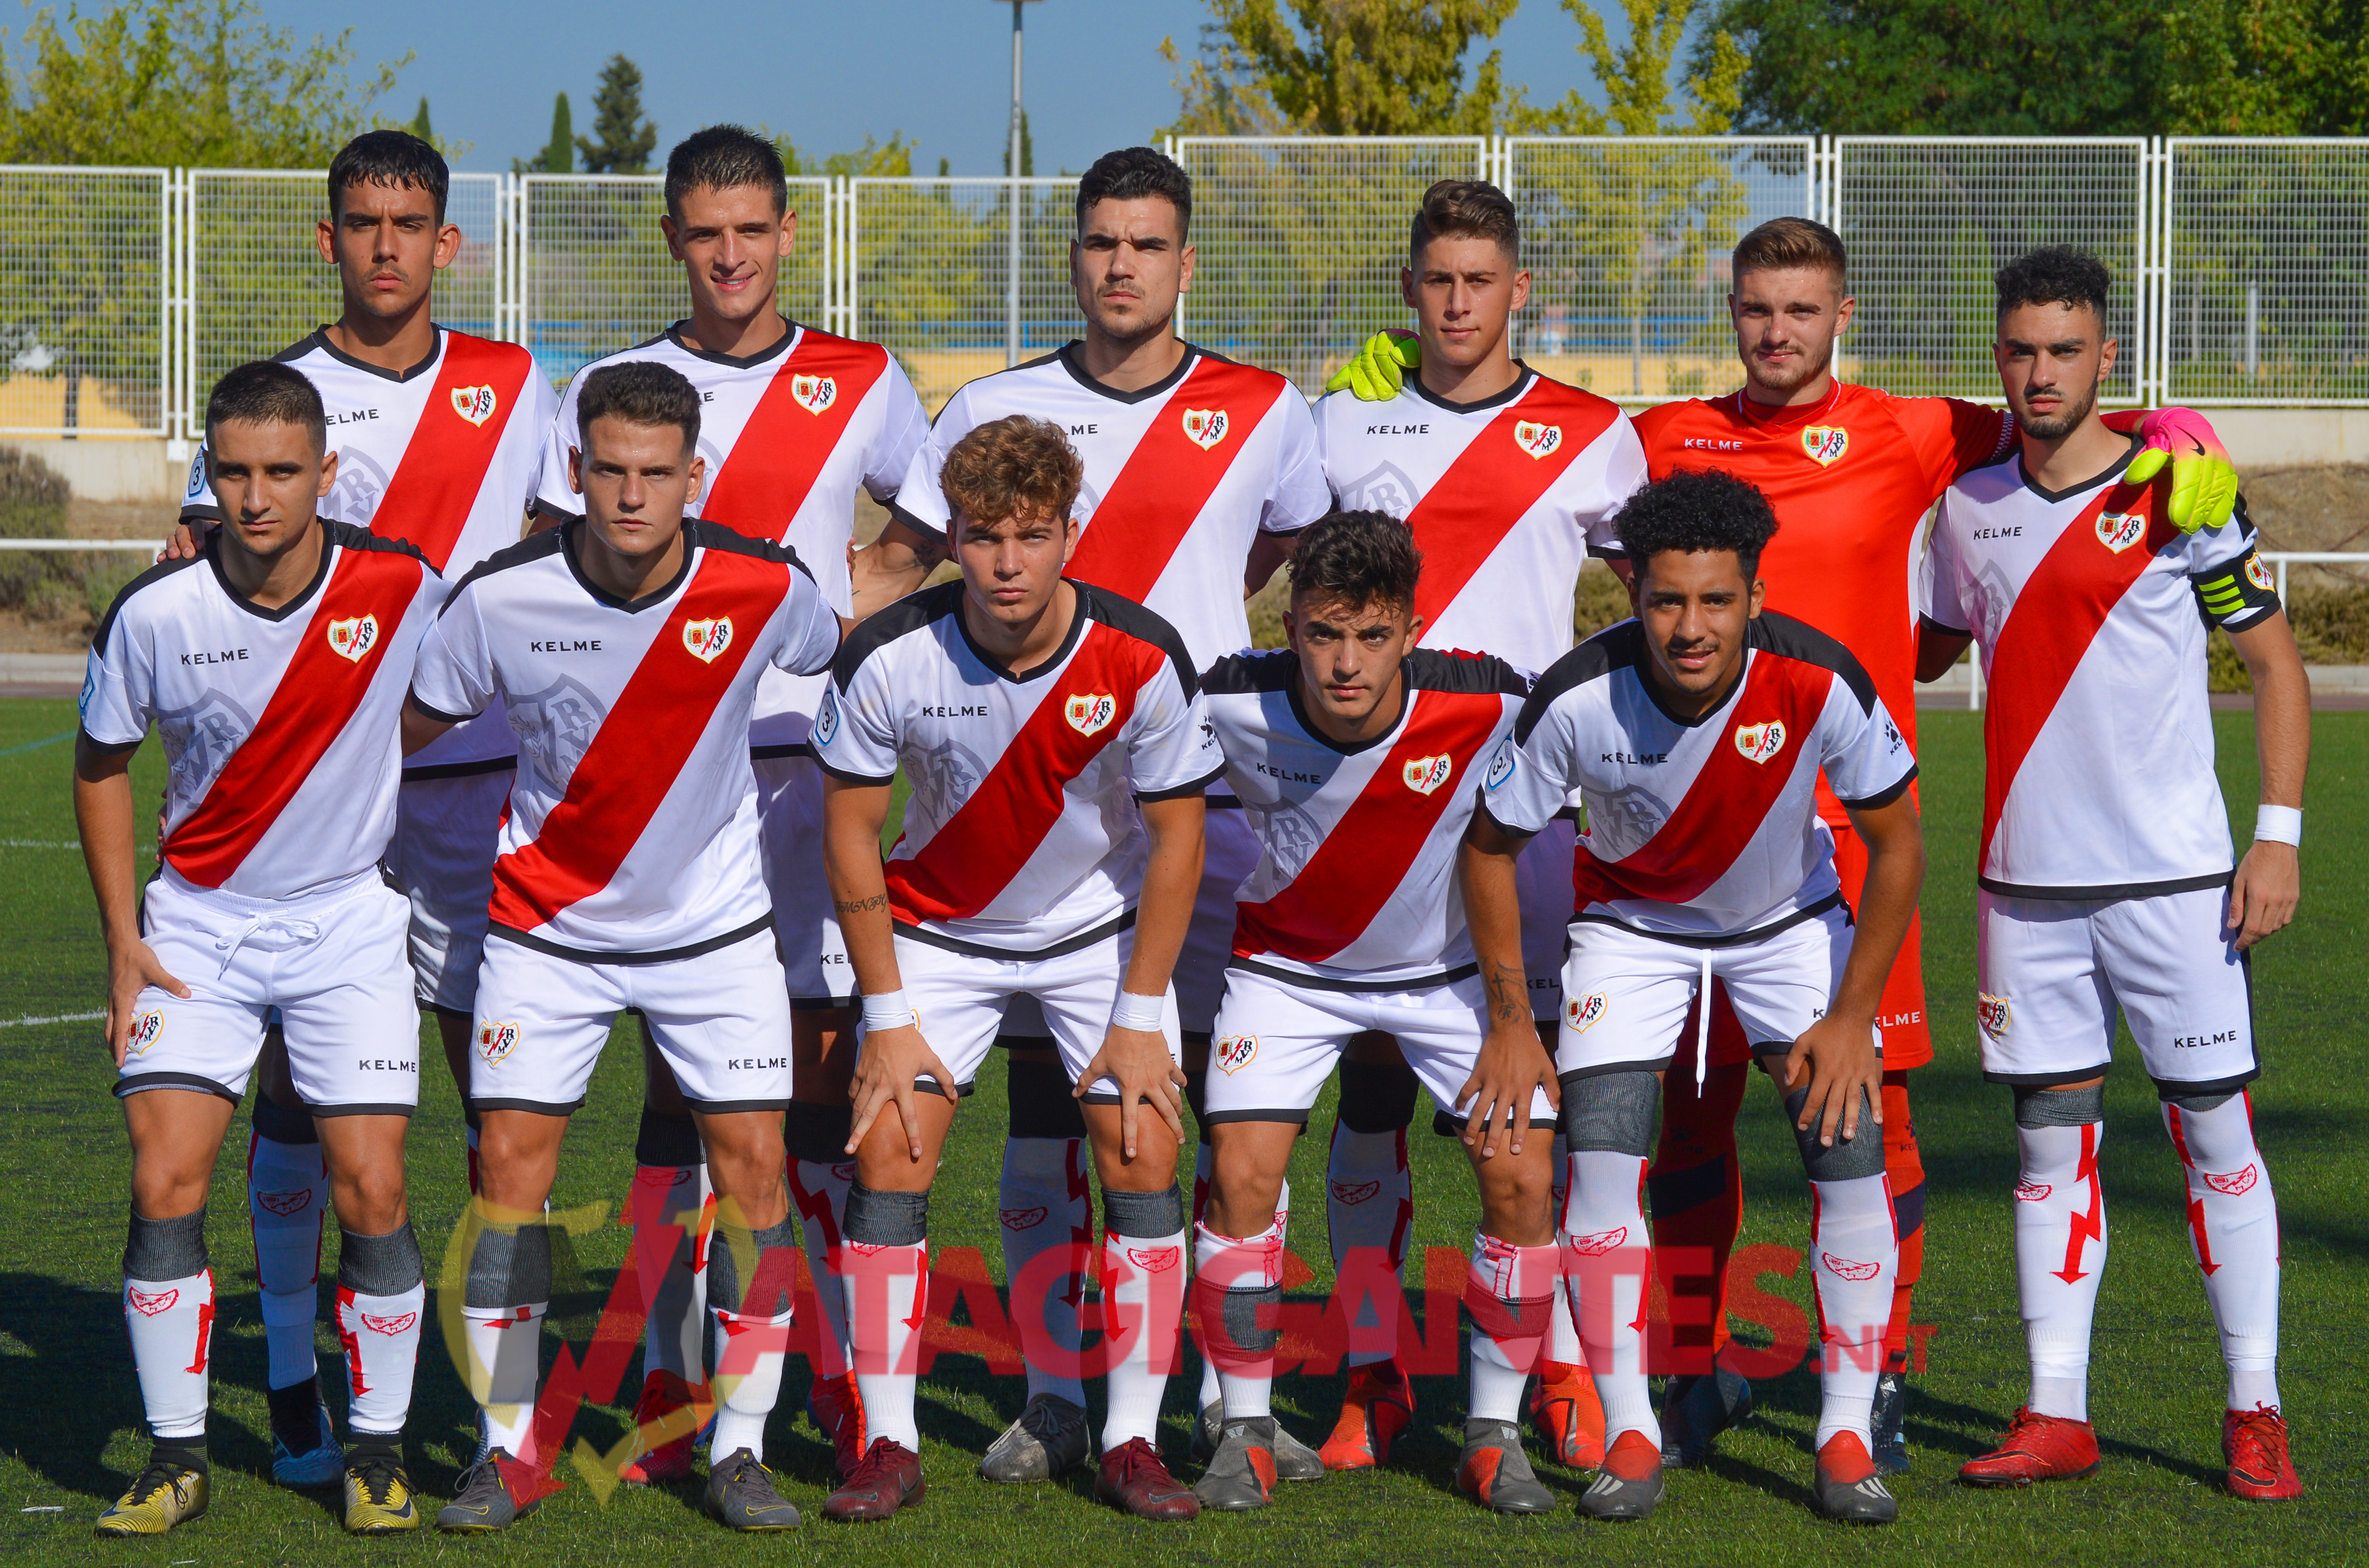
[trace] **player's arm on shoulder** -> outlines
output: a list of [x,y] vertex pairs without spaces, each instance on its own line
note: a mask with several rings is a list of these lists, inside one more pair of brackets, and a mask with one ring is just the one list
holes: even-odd
[[2227,919],[2238,948],[2245,949],[2290,924],[2300,898],[2299,843],[2303,796],[2310,744],[2310,684],[2284,612],[2275,610],[2227,633],[2251,676],[2261,785],[2255,836],[2233,879]]
[[910,514],[895,510],[881,532],[869,545],[850,548],[848,561],[852,578],[854,617],[859,621],[881,608],[921,589],[936,567],[948,558],[950,552],[946,537]]
[[2187,534],[2227,525],[2238,506],[2238,475],[2214,428],[2202,413],[2184,407],[2170,407],[2106,419],[2110,427],[2128,431],[2134,428],[2142,444],[2124,474],[2131,483],[2146,483],[2169,464],[2171,472],[2168,515],[2173,525]]
[[424,631],[415,652],[411,678],[401,716],[401,743],[404,756],[416,754],[453,727],[477,715],[492,701],[497,684],[478,616],[479,605],[476,587],[465,579],[444,601],[435,620]]
[[1917,659],[1916,679],[1922,683],[1938,680],[1955,665],[1974,640],[1972,633],[1945,626],[1928,614],[1920,616],[1917,637]]

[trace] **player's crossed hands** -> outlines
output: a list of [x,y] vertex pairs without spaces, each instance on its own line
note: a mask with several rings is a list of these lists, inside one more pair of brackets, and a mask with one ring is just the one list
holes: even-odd
[[925,1156],[917,1105],[923,1092],[918,1081],[927,1078],[936,1084],[935,1092],[958,1107],[960,1094],[955,1077],[924,1037],[917,1024],[865,1032],[850,1093],[853,1106],[853,1130],[844,1151],[853,1157],[858,1151],[881,1111],[893,1104],[901,1121],[910,1159],[918,1164]]

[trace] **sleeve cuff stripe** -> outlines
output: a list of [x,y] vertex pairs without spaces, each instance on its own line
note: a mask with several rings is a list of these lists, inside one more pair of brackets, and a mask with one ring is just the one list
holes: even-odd
[[441,723],[455,725],[466,722],[475,715],[449,714],[429,705],[414,691],[409,695],[410,703],[422,715]]
[[818,754],[816,758],[818,764],[825,773],[842,782],[862,786],[879,786],[892,784],[895,775],[872,775],[850,771],[834,765]]

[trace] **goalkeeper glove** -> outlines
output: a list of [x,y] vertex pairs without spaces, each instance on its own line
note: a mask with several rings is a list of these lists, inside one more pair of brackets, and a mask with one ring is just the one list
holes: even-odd
[[2129,482],[2146,484],[2170,464],[2169,520],[2183,534],[2221,528],[2231,520],[2237,498],[2238,475],[2212,426],[2201,414],[2190,409],[2174,407],[2148,412],[2140,425],[2142,446],[2125,471]]
[[1405,372],[1421,366],[1420,342],[1413,333],[1393,329],[1379,332],[1365,341],[1355,355],[1325,383],[1327,393],[1348,389],[1362,402],[1387,401],[1400,395]]

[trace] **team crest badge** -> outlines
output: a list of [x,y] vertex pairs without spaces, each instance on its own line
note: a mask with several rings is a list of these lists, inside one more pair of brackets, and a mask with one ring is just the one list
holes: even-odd
[[326,627],[327,641],[333,651],[350,661],[359,663],[376,644],[379,635],[379,625],[373,613],[331,621]]
[[1562,432],[1560,426],[1530,421],[1516,421],[1514,429],[1514,441],[1521,451],[1534,459],[1543,459],[1559,450],[1562,441]]
[[1781,721],[1772,720],[1761,724],[1739,726],[1734,732],[1734,742],[1737,750],[1746,760],[1757,764],[1765,764],[1781,752],[1787,740],[1787,731]]
[[704,662],[711,664],[731,646],[734,631],[732,620],[727,616],[686,622],[682,634],[684,646],[691,654]]
[[489,383],[473,386],[453,388],[450,395],[455,414],[474,426],[482,428],[497,410],[499,401],[495,390]]
[[1050,1210],[1043,1205],[1021,1208],[1000,1208],[999,1213],[1000,1222],[1008,1230],[1017,1231],[1032,1229],[1044,1221]]
[[1229,427],[1228,414],[1222,409],[1186,409],[1182,416],[1182,427],[1186,437],[1204,451],[1209,450],[1225,439]]
[[1565,1006],[1565,1024],[1576,1033],[1584,1033],[1604,1016],[1608,1008],[1608,995],[1599,990],[1569,1000]]
[[1579,1255],[1590,1257],[1601,1256],[1622,1245],[1629,1238],[1625,1225],[1604,1231],[1573,1238],[1573,1246]]
[[2250,1163],[2239,1172],[2228,1174],[2203,1173],[2203,1179],[2214,1191],[2228,1196],[2239,1196],[2252,1189],[2258,1179],[2256,1166]]
[[127,1286],[127,1300],[132,1307],[144,1316],[154,1316],[169,1310],[177,1302],[177,1288],[153,1293],[145,1292]]
[[1978,992],[1978,1023],[1985,1033],[1994,1038],[2002,1038],[2011,1026],[2011,1006],[2008,998]]
[[2245,567],[2248,578],[2260,589],[2265,591],[2276,591],[2275,577],[2258,554],[2249,554]]
[[1844,1279],[1854,1281],[1863,1281],[1874,1278],[1880,1270],[1880,1264],[1873,1262],[1863,1262],[1843,1258],[1830,1253],[1821,1253],[1821,1260],[1830,1272]]
[[290,1191],[258,1192],[253,1194],[257,1204],[269,1212],[283,1217],[295,1215],[311,1206],[312,1195],[309,1190],[299,1189]]
[[143,1055],[155,1042],[161,1035],[164,1021],[160,1013],[155,1011],[146,1011],[136,1015],[130,1033],[126,1047],[127,1056],[133,1057]]
[[2099,539],[2111,552],[2119,555],[2138,542],[2146,532],[2147,519],[2142,513],[2101,513],[2096,525]]
[[810,414],[819,416],[835,405],[837,394],[835,378],[830,376],[793,375],[789,391],[794,400]]
[[1256,1035],[1242,1035],[1224,1037],[1217,1045],[1217,1062],[1222,1070],[1230,1075],[1248,1066],[1256,1058],[1259,1043]]
[[1848,443],[1848,431],[1840,427],[1814,426],[1803,430],[1802,438],[1802,448],[1807,455],[1823,466],[1830,466],[1846,455]]
[[520,1026],[515,1023],[488,1022],[481,1022],[477,1027],[475,1044],[479,1055],[490,1064],[499,1063],[515,1050],[521,1036]]
[[372,1332],[390,1336],[401,1333],[410,1329],[418,1321],[418,1313],[409,1312],[397,1315],[383,1315],[362,1312],[358,1314],[363,1326]]
[[1445,753],[1409,760],[1403,766],[1402,776],[1408,788],[1427,797],[1447,783],[1453,773],[1452,758]]
[[1067,724],[1082,735],[1091,737],[1107,727],[1116,715],[1116,697],[1105,692],[1069,696],[1066,702],[1064,715]]

